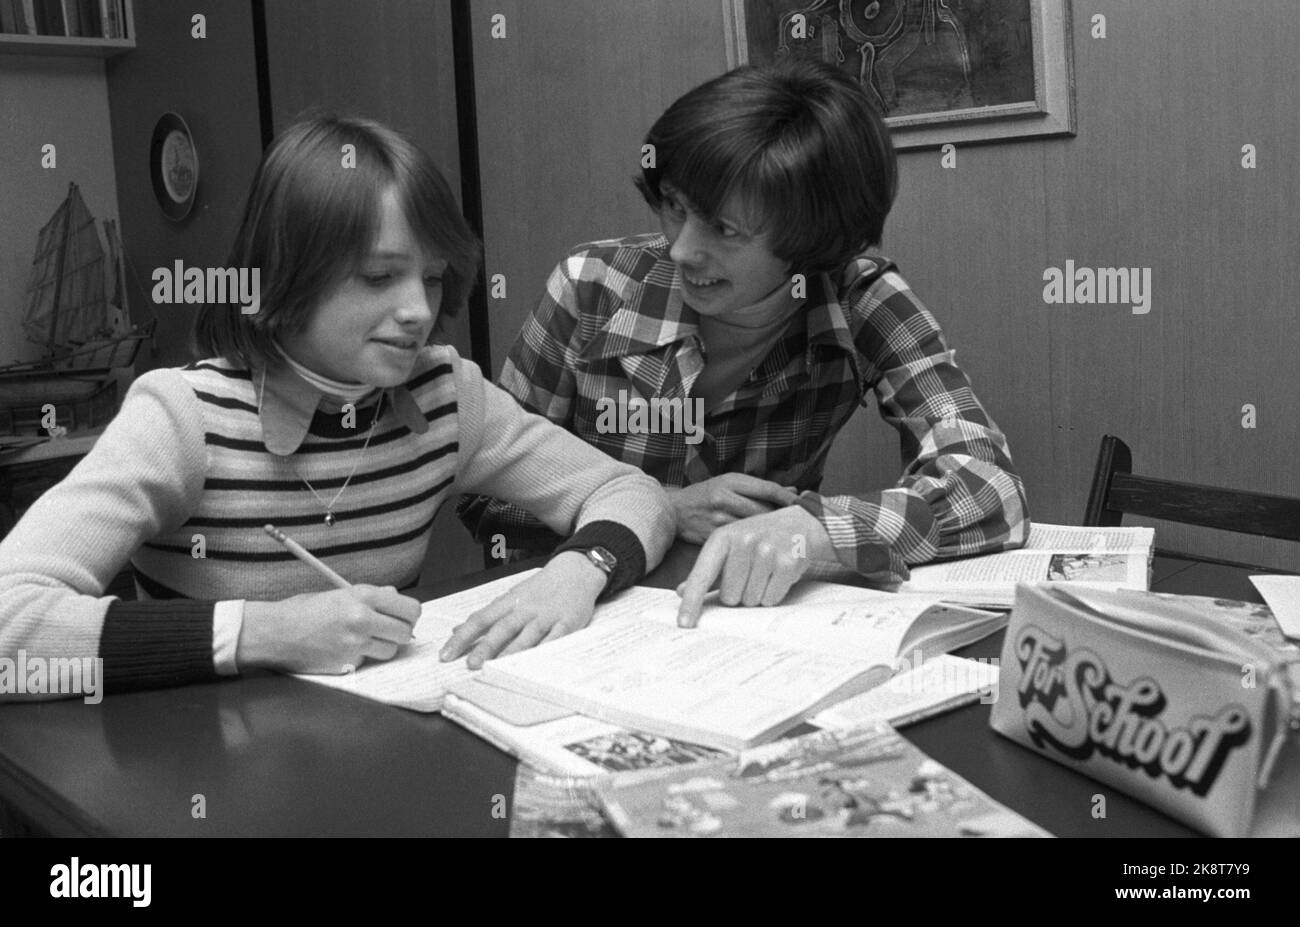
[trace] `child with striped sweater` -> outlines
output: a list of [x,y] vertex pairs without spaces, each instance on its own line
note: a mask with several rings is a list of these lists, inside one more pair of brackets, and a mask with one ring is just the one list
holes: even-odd
[[[115,419],[68,478],[41,497],[0,545],[0,656],[102,657],[105,692],[204,681],[252,668],[332,674],[395,655],[420,615],[420,603],[396,591],[417,581],[436,511],[454,493],[474,492],[512,499],[570,538],[544,568],[463,624],[444,651],[445,660],[469,653],[471,666],[586,625],[598,596],[634,583],[661,559],[673,536],[673,518],[660,485],[631,466],[617,463],[559,427],[525,411],[449,347],[431,344],[437,320],[462,306],[477,267],[478,248],[440,174],[424,153],[398,134],[366,120],[323,118],[297,124],[269,148],[255,178],[229,264],[260,269],[260,303],[252,310],[209,304],[199,314],[195,337],[204,360],[182,369],[155,370],[137,379]],[[279,526],[355,585],[335,590],[261,530],[267,522]],[[103,596],[104,588],[129,560],[144,599],[131,603]]]

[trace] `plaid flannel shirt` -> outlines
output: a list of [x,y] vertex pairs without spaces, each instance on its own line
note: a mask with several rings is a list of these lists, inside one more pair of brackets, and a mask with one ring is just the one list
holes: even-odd
[[[828,274],[810,277],[803,312],[744,383],[707,413],[704,440],[692,445],[684,434],[618,433],[596,427],[602,408],[621,395],[685,400],[706,359],[693,311],[683,304],[680,281],[663,235],[643,235],[579,246],[550,275],[545,296],[519,333],[498,382],[528,410],[541,414],[619,460],[636,465],[668,486],[686,486],[727,472],[742,472],[801,490],[800,504],[825,526],[841,564],[875,581],[896,582],[908,578],[907,565],[1016,547],[1024,543],[1029,527],[1025,495],[1004,436],[979,402],[935,321],[887,259],[863,256],[850,263],[837,283]],[[894,488],[849,495],[819,494],[826,457],[837,432],[874,391],[882,417],[899,432],[904,468]],[[538,524],[527,513],[499,501],[481,498],[462,502],[461,515],[480,541],[500,531],[512,546],[529,546],[526,527]]]

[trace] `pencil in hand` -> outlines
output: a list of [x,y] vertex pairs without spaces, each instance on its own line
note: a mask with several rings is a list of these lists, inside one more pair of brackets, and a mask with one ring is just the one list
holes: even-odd
[[282,545],[299,560],[311,567],[336,587],[342,589],[349,589],[353,587],[349,582],[279,529],[270,524],[265,524],[264,529],[271,537]]

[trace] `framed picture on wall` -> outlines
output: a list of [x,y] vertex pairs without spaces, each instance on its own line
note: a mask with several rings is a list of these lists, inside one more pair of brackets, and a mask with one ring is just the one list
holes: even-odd
[[832,62],[855,77],[881,109],[899,150],[1024,138],[1075,135],[1070,0],[723,0],[727,34],[728,66],[769,63],[785,55]]

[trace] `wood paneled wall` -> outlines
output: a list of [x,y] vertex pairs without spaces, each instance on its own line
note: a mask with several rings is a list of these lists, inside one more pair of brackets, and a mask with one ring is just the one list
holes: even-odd
[[[650,125],[679,94],[725,70],[721,3],[710,0],[662,0],[634,3],[594,0],[472,0],[473,31],[483,185],[487,276],[505,275],[506,299],[489,299],[493,369],[498,371],[512,340],[542,294],[547,276],[570,248],[582,242],[658,229],[657,221],[631,183],[639,168],[640,146]],[[505,37],[492,36],[493,16],[504,16]]]
[[[30,343],[22,327],[28,303],[27,287],[41,227],[51,218],[66,194],[69,182],[77,182],[88,209],[97,220],[116,219],[119,213],[104,64],[101,60],[0,53],[0,229],[0,364],[40,359],[44,346]],[[43,145],[55,145],[56,166],[50,170],[43,166]]]
[[[884,242],[918,292],[940,316],[978,390],[1010,436],[1015,458],[1027,478],[1033,514],[1044,522],[1080,519],[1100,437],[1113,432],[1131,444],[1137,471],[1194,482],[1300,495],[1300,386],[1293,372],[1300,350],[1294,295],[1300,279],[1295,257],[1300,240],[1300,174],[1290,162],[1300,139],[1300,111],[1293,98],[1300,81],[1300,8],[1288,0],[1149,0],[1140,4],[1114,0],[1076,1],[1073,30],[1078,122],[1077,138],[959,148],[956,169],[943,169],[936,151],[903,155],[903,188]],[[1144,316],[1118,305],[1046,305],[1042,271],[1071,259],[1080,267],[1151,267],[1151,308]],[[1300,570],[1296,545],[1160,524],[1159,546]],[[1242,146],[1255,145],[1258,167],[1243,169]],[[1105,16],[1106,38],[1092,38],[1092,15]],[[1245,404],[1256,406],[1257,428],[1242,428]]]
[[[138,360],[137,373],[151,366],[171,366],[188,363],[195,306],[151,304],[152,271],[181,259],[187,267],[224,267],[260,153],[252,19],[248,0],[213,0],[198,10],[182,4],[136,3],[137,48],[108,62],[108,95],[124,247],[129,262],[128,279],[133,319],[138,322],[157,316],[156,355]],[[199,180],[192,213],[180,223],[165,218],[155,200],[149,173],[150,142],[156,121],[169,110],[183,116],[192,133],[199,165]],[[206,17],[206,37],[194,38],[191,18],[198,12]]]
[[411,136],[434,157],[459,197],[459,168],[449,4],[444,0],[373,0],[361,4],[353,0],[274,0],[266,5],[269,74],[274,124],[277,133],[307,111],[318,108],[346,115],[358,115],[376,119]]
[[[369,117],[406,133],[436,160],[458,199],[461,193],[450,10],[446,0],[367,0],[278,0],[266,3],[267,51],[273,122],[277,133],[303,114],[314,110]],[[436,518],[423,577],[425,582],[451,577],[482,568],[482,553],[447,505]],[[453,328],[455,347],[463,357],[471,357],[468,323],[462,316]]]
[[[886,230],[884,248],[942,323],[980,395],[1009,436],[1039,521],[1078,521],[1101,434],[1115,432],[1131,444],[1137,469],[1176,479],[1300,494],[1300,388],[1292,371],[1300,352],[1300,328],[1295,319],[1300,175],[1289,163],[1300,140],[1300,111],[1292,97],[1300,81],[1300,8],[1291,0],[1095,0],[1075,1],[1073,29],[1078,137],[959,148],[956,169],[942,169],[936,150],[901,154],[902,191]],[[655,224],[631,185],[642,134],[678,94],[726,69],[721,1],[682,0],[636,3],[561,0],[475,0],[473,7],[489,274],[506,274],[508,298],[490,302],[493,365],[496,370],[554,264],[577,242],[651,229]],[[1080,266],[1152,268],[1151,312],[1135,316],[1126,305],[1045,305],[1043,271],[1069,259]],[[825,490],[889,485],[898,475],[897,439],[871,412],[850,422],[832,454]],[[1209,555],[1300,569],[1294,545],[1163,526],[1157,543]],[[1258,428],[1242,429],[1242,406],[1255,405]],[[1256,145],[1258,168],[1241,167],[1244,144]],[[1106,16],[1106,38],[1091,38],[1093,14]],[[505,16],[506,37],[491,37],[492,15]]]
[[[373,118],[407,134],[434,158],[458,199],[461,193],[449,3],[424,0],[373,0],[362,5],[352,0],[280,0],[266,5],[269,78],[274,129],[278,133],[300,117],[316,111]],[[457,348],[465,356],[470,357],[468,327],[462,318],[455,327]]]

